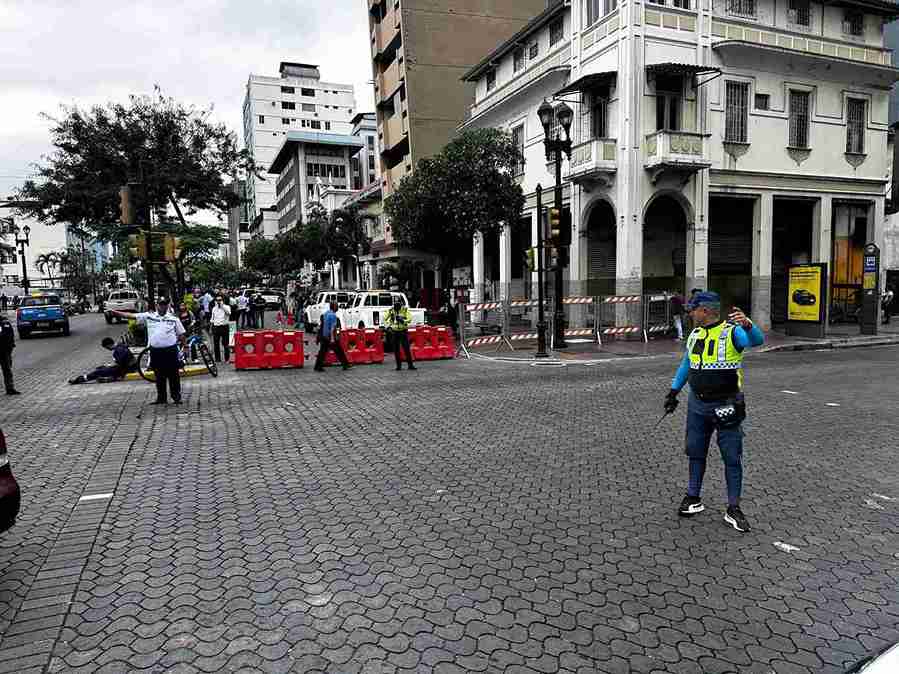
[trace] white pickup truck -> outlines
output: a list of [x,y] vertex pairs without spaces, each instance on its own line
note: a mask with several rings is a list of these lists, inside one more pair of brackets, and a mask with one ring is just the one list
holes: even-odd
[[[352,304],[338,314],[343,326],[349,328],[379,328],[384,327],[387,312],[391,309],[396,299],[399,298],[403,306],[409,308],[409,302],[404,293],[379,290],[362,291],[357,294]],[[426,321],[426,313],[425,309],[410,308],[411,318],[411,325],[424,325]]]
[[317,330],[321,317],[329,308],[330,302],[338,302],[338,309],[343,309],[349,306],[353,301],[356,293],[348,291],[320,291],[316,297],[314,303],[306,305],[303,319],[307,330],[311,332]]

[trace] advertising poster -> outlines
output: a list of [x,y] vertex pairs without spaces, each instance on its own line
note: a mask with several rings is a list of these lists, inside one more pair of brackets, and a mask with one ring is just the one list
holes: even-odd
[[823,267],[819,265],[795,265],[788,268],[788,321],[820,322],[822,315],[821,306],[824,299],[823,294]]

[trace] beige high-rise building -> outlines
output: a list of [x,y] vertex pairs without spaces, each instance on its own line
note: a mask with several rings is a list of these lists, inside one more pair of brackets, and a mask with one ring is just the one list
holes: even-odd
[[381,150],[383,184],[386,197],[406,173],[410,172],[418,159],[437,153],[453,135],[466,114],[473,92],[472,85],[460,80],[466,71],[524,26],[527,22],[557,0],[368,0],[375,94]]

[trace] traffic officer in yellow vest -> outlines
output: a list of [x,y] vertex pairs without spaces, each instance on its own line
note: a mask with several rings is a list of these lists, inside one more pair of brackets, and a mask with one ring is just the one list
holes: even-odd
[[688,337],[686,352],[665,401],[665,412],[672,413],[678,405],[677,395],[688,381],[690,386],[687,416],[686,451],[689,461],[689,486],[678,512],[682,516],[688,517],[704,511],[701,490],[712,432],[717,432],[717,442],[725,468],[728,500],[724,520],[740,532],[750,531],[749,523],[741,510],[743,433],[741,424],[746,415],[743,391],[743,354],[745,349],[764,344],[764,334],[740,309],[735,307],[725,321],[721,317],[720,297],[716,292],[697,292],[686,306],[696,327]]
[[396,370],[402,370],[401,359],[401,346],[405,349],[407,362],[409,371],[417,369],[413,363],[408,333],[408,329],[411,322],[411,313],[408,308],[404,306],[401,299],[396,298],[393,306],[387,313],[385,318],[387,329],[391,331],[393,340],[393,345],[396,364]]

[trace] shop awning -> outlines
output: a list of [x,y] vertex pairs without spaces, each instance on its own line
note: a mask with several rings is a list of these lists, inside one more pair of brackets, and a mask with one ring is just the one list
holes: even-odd
[[651,64],[646,66],[647,75],[654,78],[657,74],[680,76],[688,76],[693,77],[699,74],[707,74],[720,73],[721,69],[705,65],[699,65],[670,62],[665,63]]
[[590,91],[599,87],[608,86],[615,82],[617,75],[617,71],[608,71],[606,72],[596,73],[585,75],[556,92],[555,97],[570,93]]

